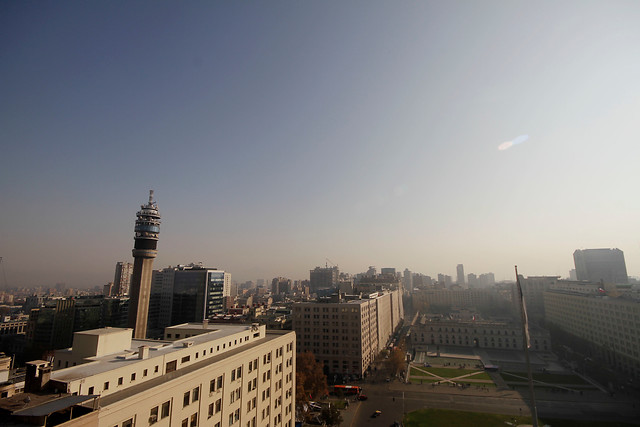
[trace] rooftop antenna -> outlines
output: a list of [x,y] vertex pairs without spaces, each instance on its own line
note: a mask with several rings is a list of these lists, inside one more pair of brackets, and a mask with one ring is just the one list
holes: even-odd
[[154,190],[149,190],[149,204],[153,204],[153,202]]

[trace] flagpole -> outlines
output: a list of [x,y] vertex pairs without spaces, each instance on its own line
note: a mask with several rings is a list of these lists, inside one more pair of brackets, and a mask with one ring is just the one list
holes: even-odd
[[531,369],[529,352],[530,342],[528,328],[528,319],[522,290],[517,269],[515,265],[516,281],[519,298],[521,313],[521,317],[523,340],[528,377],[529,389],[531,397],[533,427],[538,427],[537,410],[534,391],[532,371]]

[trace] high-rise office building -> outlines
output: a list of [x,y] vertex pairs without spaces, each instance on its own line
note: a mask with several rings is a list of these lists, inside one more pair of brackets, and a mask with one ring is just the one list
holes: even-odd
[[628,283],[627,271],[623,252],[619,249],[591,249],[577,250],[573,253],[576,270],[576,275],[578,280],[583,280],[595,282],[613,283],[622,284]]
[[117,262],[115,271],[115,275],[113,285],[110,296],[121,296],[128,295],[132,276],[133,272],[133,264],[128,262]]
[[314,292],[320,289],[328,289],[337,286],[339,278],[339,272],[338,267],[334,267],[329,268],[329,267],[322,268],[317,266],[314,270],[310,270],[310,285],[312,292]]
[[231,291],[231,273],[213,268],[206,268],[199,264],[193,264],[186,265],[180,265],[153,271],[148,320],[148,338],[160,339],[165,328],[171,325],[188,322],[200,322],[225,312],[224,297],[230,297]]
[[171,325],[188,322],[199,322],[225,312],[224,297],[230,297],[231,273],[220,270],[194,265],[177,267],[173,279],[171,318]]
[[460,286],[464,286],[465,284],[465,279],[464,268],[463,264],[458,264],[456,269],[457,273],[457,284]]
[[137,219],[135,223],[135,242],[133,252],[134,264],[130,290],[130,297],[128,321],[128,326],[134,329],[134,339],[146,339],[148,313],[151,284],[153,261],[157,255],[157,245],[159,232],[160,216],[156,203],[153,199],[153,190],[150,191],[148,204],[141,206],[141,210],[137,212]]
[[403,280],[405,289],[411,291],[413,288],[413,274],[407,267],[404,271]]

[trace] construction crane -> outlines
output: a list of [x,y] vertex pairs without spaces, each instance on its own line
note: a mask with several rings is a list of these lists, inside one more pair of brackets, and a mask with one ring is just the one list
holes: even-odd
[[338,268],[338,265],[331,261],[330,259],[326,258],[324,259],[326,260],[325,267],[328,268],[328,263],[332,264],[332,266]]

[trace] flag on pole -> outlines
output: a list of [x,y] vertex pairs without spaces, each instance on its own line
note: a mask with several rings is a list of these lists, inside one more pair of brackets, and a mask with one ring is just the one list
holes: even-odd
[[516,268],[516,280],[518,292],[520,300],[520,304],[522,312],[523,329],[524,329],[525,336],[527,348],[531,348],[530,336],[529,332],[528,317],[526,309],[526,306],[520,282],[519,276],[517,273],[517,266]]

